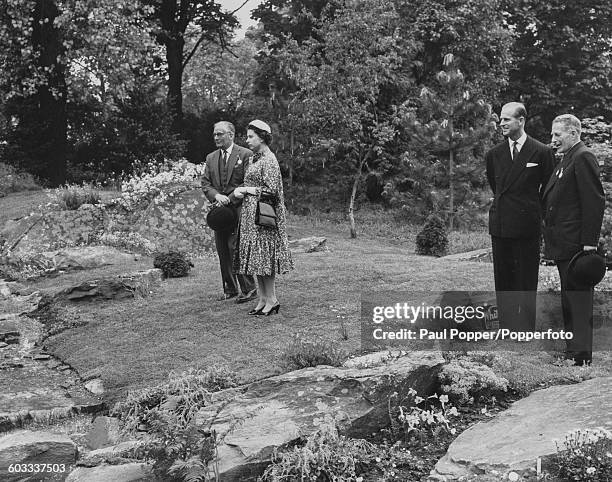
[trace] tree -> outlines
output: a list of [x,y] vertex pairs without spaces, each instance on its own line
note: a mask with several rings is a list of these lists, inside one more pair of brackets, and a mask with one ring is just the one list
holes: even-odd
[[119,0],[98,0],[94,3],[82,0],[3,0],[0,4],[0,41],[7,47],[0,52],[0,61],[3,67],[0,71],[0,88],[5,100],[3,111],[14,120],[14,126],[8,134],[11,151],[24,168],[47,179],[54,185],[64,182],[66,175],[67,143],[67,107],[70,99],[79,96],[75,91],[86,86],[91,89],[93,82],[82,82],[88,75],[97,76],[101,89],[113,88],[111,82],[103,79],[127,79],[118,72],[129,73],[133,65],[121,59],[126,57],[123,44],[129,37],[140,34],[138,27],[141,16],[138,6],[127,5]]
[[350,153],[347,167],[355,172],[348,209],[351,237],[356,237],[354,214],[355,199],[362,172],[367,162],[372,161],[397,135],[396,108],[403,96],[410,81],[409,73],[415,45],[399,34],[403,24],[392,0],[369,1],[350,1],[329,15],[325,11],[315,30],[315,35],[301,44],[294,40],[289,40],[279,56],[281,65],[289,78],[296,82],[299,89],[291,104],[301,104],[301,123],[316,126],[320,141],[333,149],[341,146]]
[[[227,47],[229,37],[232,30],[238,23],[233,13],[223,11],[220,4],[213,0],[143,0],[153,8],[152,21],[156,24],[153,32],[158,42],[165,47],[166,66],[168,77],[168,101],[173,117],[173,128],[176,133],[180,131],[183,113],[183,95],[182,90],[183,74],[188,63],[202,45],[214,45],[223,49]],[[187,46],[189,51],[184,52]]]
[[531,130],[547,138],[553,118],[560,113],[570,112],[580,117],[604,116],[609,122],[612,118],[612,3],[607,0],[585,0],[577,3],[564,0],[552,0],[544,2],[536,0],[504,0],[508,24],[518,34],[513,48],[516,57],[511,69],[509,83],[505,98],[524,101],[530,116]]
[[448,161],[449,199],[448,217],[450,230],[453,230],[455,210],[454,198],[455,190],[454,168],[458,153],[472,148],[489,140],[496,128],[495,118],[490,105],[481,100],[473,100],[464,75],[456,66],[457,62],[452,54],[447,54],[444,58],[444,70],[439,72],[437,76],[438,87],[436,91],[423,87],[421,94],[421,104],[419,110],[408,114],[405,120],[412,139],[412,145],[438,156],[443,155]]
[[501,0],[472,0],[464,1],[432,0],[398,0],[398,10],[405,23],[405,28],[419,45],[414,68],[416,85],[430,85],[434,82],[444,55],[449,53],[454,55],[459,68],[469,80],[473,94],[491,99],[495,98],[507,82],[508,67],[512,60],[512,45],[513,34],[506,24]]

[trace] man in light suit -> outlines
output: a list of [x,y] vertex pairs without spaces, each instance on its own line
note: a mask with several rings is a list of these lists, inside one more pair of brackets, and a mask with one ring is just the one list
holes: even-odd
[[520,331],[535,330],[536,293],[538,280],[542,215],[541,195],[554,169],[555,161],[553,153],[550,148],[527,135],[524,130],[527,113],[524,104],[513,102],[504,105],[500,115],[500,124],[505,140],[485,154],[487,178],[494,195],[489,214],[489,232],[491,236],[495,281],[500,327]]
[[[207,155],[205,171],[202,181],[202,187],[207,198],[212,203],[216,202],[225,205],[232,203],[239,212],[242,201],[234,196],[234,189],[243,183],[246,162],[253,154],[250,150],[234,144],[235,128],[231,122],[222,121],[215,124],[213,134],[216,146],[220,148]],[[232,263],[237,240],[236,229],[228,231],[215,231],[215,241],[219,259],[224,293],[217,301],[225,300],[237,297],[236,302],[241,303],[254,299],[257,295],[256,285],[252,275],[235,275],[232,271]]]
[[597,249],[605,206],[605,197],[599,174],[599,167],[596,157],[581,141],[581,124],[579,119],[569,113],[554,118],[551,131],[552,145],[564,156],[544,190],[545,215],[544,220],[545,254],[547,258],[555,260],[560,275],[563,318],[565,330],[573,332],[574,338],[567,342],[567,358],[573,359],[576,365],[591,364],[592,355],[593,287],[583,285],[575,279],[568,270],[571,258],[580,251],[589,251]]

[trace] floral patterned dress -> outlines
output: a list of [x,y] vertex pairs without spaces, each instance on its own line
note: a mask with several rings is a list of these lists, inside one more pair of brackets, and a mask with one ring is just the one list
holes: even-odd
[[241,216],[238,233],[238,249],[235,250],[234,271],[243,274],[270,276],[275,273],[282,274],[294,268],[293,262],[289,248],[286,230],[286,212],[280,168],[275,155],[271,152],[261,155],[257,154],[249,159],[245,168],[244,186],[261,188],[258,193],[265,189],[275,195],[274,205],[277,216],[277,229],[257,226],[255,222],[256,209],[259,196],[245,195],[241,210]]

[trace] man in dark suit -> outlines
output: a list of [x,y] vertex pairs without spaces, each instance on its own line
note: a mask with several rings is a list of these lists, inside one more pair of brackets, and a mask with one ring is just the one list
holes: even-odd
[[541,225],[542,219],[541,194],[554,168],[555,158],[550,148],[525,134],[526,109],[522,103],[512,102],[503,106],[500,117],[500,124],[505,140],[485,154],[487,178],[494,195],[489,214],[489,232],[492,238],[492,245],[495,285],[500,323],[500,327],[520,331],[535,330],[535,312],[540,256]]
[[[207,199],[212,203],[219,203],[225,205],[232,203],[239,212],[242,201],[234,196],[234,189],[243,183],[246,162],[253,154],[250,150],[234,144],[235,128],[230,122],[223,121],[215,124],[213,133],[215,142],[218,149],[207,155],[205,171],[202,181],[202,186]],[[215,242],[220,264],[224,293],[218,300],[225,300],[237,297],[236,303],[241,303],[254,299],[257,295],[256,285],[252,275],[235,275],[232,271],[232,263],[237,240],[236,229],[228,231],[215,231]]]
[[544,220],[545,254],[547,258],[555,260],[560,275],[563,318],[565,330],[573,332],[573,339],[567,341],[567,358],[574,359],[576,365],[591,364],[592,355],[593,287],[583,285],[572,277],[568,269],[572,257],[580,251],[589,251],[597,249],[605,206],[605,197],[599,174],[599,166],[595,156],[581,141],[581,124],[579,119],[569,113],[555,118],[552,125],[552,144],[563,157],[545,188],[544,193],[545,213]]

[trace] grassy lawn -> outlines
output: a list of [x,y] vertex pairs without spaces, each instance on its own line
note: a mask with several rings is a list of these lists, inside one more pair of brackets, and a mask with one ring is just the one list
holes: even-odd
[[[295,238],[311,235],[325,235],[332,251],[326,253],[295,254],[296,271],[278,278],[278,295],[282,305],[279,314],[269,317],[253,317],[245,314],[253,306],[213,301],[222,289],[216,258],[198,259],[189,277],[167,280],[151,297],[118,302],[86,303],[77,307],[88,320],[87,324],[56,335],[46,340],[47,348],[78,370],[84,378],[101,377],[110,394],[163,381],[170,370],[219,364],[226,364],[238,372],[242,380],[248,381],[269,376],[284,371],[281,352],[295,334],[334,340],[348,352],[358,352],[360,348],[360,293],[365,290],[430,290],[471,288],[476,284],[484,290],[492,287],[492,273],[479,263],[463,263],[455,268],[436,259],[413,255],[415,245],[402,246],[385,242],[385,239],[363,236],[355,240],[348,239],[344,226],[310,226],[305,218],[291,218],[289,233]],[[40,288],[49,288],[62,280],[44,279],[34,285]],[[340,335],[341,319],[348,329],[348,340],[342,340]],[[142,258],[142,267],[150,267],[147,258]],[[87,273],[70,275],[83,279]]]
[[[216,258],[197,259],[189,277],[166,280],[150,297],[121,301],[74,304],[68,311],[82,319],[81,325],[52,336],[45,341],[47,349],[72,366],[86,379],[100,377],[108,391],[109,402],[131,390],[164,381],[170,371],[221,363],[236,371],[244,382],[266,377],[285,371],[282,353],[294,335],[332,340],[349,353],[360,353],[360,294],[365,291],[381,291],[493,290],[493,273],[491,264],[458,262],[414,255],[414,240],[418,227],[394,225],[371,213],[358,214],[359,238],[349,239],[347,224],[317,216],[289,216],[289,235],[293,239],[309,236],[327,236],[330,252],[314,253],[294,253],[296,270],[277,279],[277,290],[281,305],[280,314],[269,317],[253,317],[246,314],[253,304],[239,305],[214,301],[221,291],[220,275]],[[84,272],[75,272],[30,283],[35,289],[51,289],[99,276],[152,268],[151,258],[136,256],[133,263]],[[474,232],[453,233],[454,245],[468,250],[487,246],[488,237],[482,229]],[[527,360],[520,357],[509,365],[508,373],[528,371],[517,368]],[[340,336],[343,323],[349,339]],[[551,379],[552,375],[547,372],[540,377]],[[564,373],[560,380],[568,379]]]

